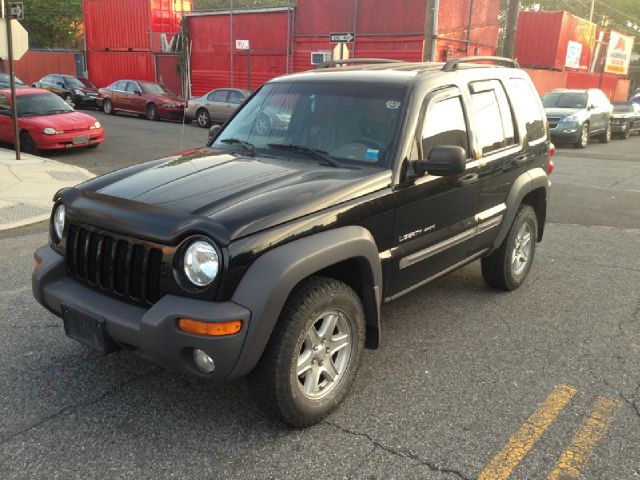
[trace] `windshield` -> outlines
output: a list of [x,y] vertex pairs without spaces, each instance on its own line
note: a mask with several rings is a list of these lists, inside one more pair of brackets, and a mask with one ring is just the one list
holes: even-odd
[[384,167],[388,165],[405,106],[406,88],[386,85],[309,83],[277,83],[266,85],[243,107],[218,136],[212,146],[221,149],[239,149],[238,140],[250,145],[257,151],[276,156],[309,156],[309,150],[318,159],[318,151],[341,163],[368,165]]
[[632,104],[628,103],[615,103],[613,104],[614,108],[614,111],[619,112],[625,112],[629,113],[634,111],[633,106]]
[[552,107],[559,108],[586,108],[587,104],[587,93],[552,92],[547,94],[543,98],[543,107],[548,108]]
[[146,93],[152,94],[156,94],[173,95],[163,86],[158,84],[141,82],[140,85],[142,89]]
[[[10,82],[10,78],[8,74],[0,74],[0,83],[9,85]],[[18,78],[19,77],[14,76],[14,78],[16,86],[23,86],[25,85],[23,81]]]
[[78,79],[74,77],[64,77],[66,85],[71,88],[81,88],[79,89],[85,88],[85,84],[81,81]]
[[17,104],[18,116],[23,117],[27,116],[74,112],[73,110],[63,99],[52,93],[42,93],[40,94],[36,94],[22,95],[17,97]]

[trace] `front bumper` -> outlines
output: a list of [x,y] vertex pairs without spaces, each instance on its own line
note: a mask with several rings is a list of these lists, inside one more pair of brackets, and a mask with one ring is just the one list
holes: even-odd
[[[211,302],[170,295],[166,295],[149,309],[127,303],[94,290],[76,281],[67,275],[64,258],[47,245],[37,250],[35,256],[37,266],[32,274],[32,288],[35,299],[54,314],[61,317],[63,306],[89,314],[94,318],[104,320],[107,333],[120,347],[130,349],[148,359],[179,372],[209,378],[227,378],[234,368],[242,350],[251,317],[249,310],[233,302]],[[242,330],[236,334],[219,337],[209,337],[184,333],[177,328],[178,318],[188,318],[206,322],[217,322],[242,319]],[[198,348],[208,353],[216,363],[214,372],[207,375],[200,372],[193,362],[193,348]]]
[[[38,149],[43,150],[55,150],[81,148],[96,144],[102,143],[105,139],[104,129],[100,128],[90,130],[59,134],[52,135],[38,134],[33,137]],[[73,143],[75,137],[86,136],[88,137],[88,142],[76,144]]]
[[628,122],[624,120],[612,120],[611,124],[611,128],[613,133],[625,133],[629,127],[629,122]]
[[175,108],[171,108],[160,106],[159,109],[159,114],[161,119],[177,120],[181,121],[183,118],[185,109],[182,107]]
[[98,106],[97,101],[97,97],[87,96],[74,95],[73,99],[74,103],[77,106],[88,107],[96,107]]
[[551,138],[554,143],[573,143],[577,142],[580,138],[581,132],[581,128],[578,124],[578,126],[566,125],[568,126],[559,126],[549,131]]

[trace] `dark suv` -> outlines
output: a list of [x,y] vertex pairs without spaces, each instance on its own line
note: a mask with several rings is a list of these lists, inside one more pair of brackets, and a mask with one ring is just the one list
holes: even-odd
[[[255,92],[206,147],[172,157],[126,168],[57,193],[50,223],[50,243],[36,251],[32,286],[36,300],[63,319],[67,335],[105,353],[124,347],[178,371],[212,379],[237,378],[248,374],[258,404],[290,424],[304,427],[320,420],[339,404],[353,383],[364,347],[376,349],[380,342],[380,306],[479,258],[485,281],[496,289],[511,290],[521,286],[532,266],[536,245],[543,237],[550,183],[551,151],[542,105],[528,76],[511,60],[481,57],[445,63],[359,63],[276,78]],[[278,113],[267,129],[256,126],[266,111]],[[469,62],[490,59],[507,68]]]

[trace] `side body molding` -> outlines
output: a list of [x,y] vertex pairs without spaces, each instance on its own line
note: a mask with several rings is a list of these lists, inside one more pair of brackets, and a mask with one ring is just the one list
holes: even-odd
[[[507,209],[505,213],[505,217],[501,227],[493,243],[493,248],[498,248],[506,237],[518,211],[519,206],[526,195],[535,190],[540,189],[544,189],[545,195],[545,210],[549,199],[549,194],[551,183],[547,174],[542,168],[534,168],[522,174],[515,180],[507,197],[506,203]],[[543,226],[541,224],[538,241],[541,239]]]
[[[251,371],[260,359],[288,296],[292,290],[300,281],[316,272],[345,260],[353,259],[358,262],[362,276],[363,294],[362,300],[366,316],[368,345],[377,348],[382,290],[382,272],[378,249],[374,239],[369,231],[362,227],[348,226],[319,233],[288,243],[267,252],[258,258],[247,271],[232,297],[232,301],[249,309],[252,317],[244,344],[238,361],[229,378],[235,378],[245,375]],[[368,338],[373,335],[373,340]]]

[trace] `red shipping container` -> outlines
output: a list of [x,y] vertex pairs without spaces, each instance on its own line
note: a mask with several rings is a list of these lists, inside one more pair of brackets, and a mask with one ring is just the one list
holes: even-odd
[[154,54],[146,52],[115,52],[87,51],[87,58],[88,70],[89,78],[99,87],[104,87],[119,79],[131,79],[155,82],[155,71]]
[[159,51],[161,46],[159,38],[160,33],[172,34],[180,31],[182,15],[191,11],[192,4],[191,0],[83,0],[83,10],[87,50],[137,51]]
[[581,45],[581,52],[579,62],[579,70],[588,70],[592,58],[592,54],[595,43],[596,25],[586,20],[563,11],[542,12],[521,12],[519,18],[515,49],[515,56],[522,67],[564,70],[566,67],[569,42],[575,42]]
[[[74,76],[78,74],[77,69],[76,56],[82,52],[66,52],[44,51],[29,50],[21,59],[14,62],[15,75],[29,85],[39,80],[46,75],[53,73],[66,74]],[[9,71],[7,67],[4,71]]]

